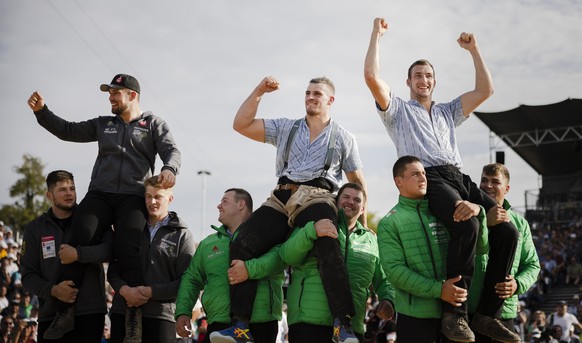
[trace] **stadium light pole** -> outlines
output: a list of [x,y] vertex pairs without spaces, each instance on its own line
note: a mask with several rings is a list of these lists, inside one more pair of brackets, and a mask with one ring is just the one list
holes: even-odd
[[[202,206],[201,204],[202,212],[201,214],[202,222],[201,232],[202,236],[203,236],[203,232],[206,226],[206,178],[212,174],[209,171],[205,170],[201,170],[197,172],[198,175],[202,175]],[[203,239],[204,238],[202,237],[199,239]]]

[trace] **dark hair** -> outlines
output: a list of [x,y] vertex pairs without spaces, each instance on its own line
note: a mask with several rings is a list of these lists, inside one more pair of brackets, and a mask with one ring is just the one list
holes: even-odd
[[402,176],[403,176],[404,172],[409,164],[415,163],[417,162],[421,163],[421,162],[417,157],[413,156],[410,156],[406,155],[408,156],[403,156],[398,159],[395,163],[393,167],[393,177]]
[[506,177],[509,182],[510,178],[510,175],[508,170],[505,166],[505,165],[498,163],[493,163],[491,164],[485,165],[483,168],[482,173],[488,176],[494,176],[498,173]]
[[335,94],[335,87],[332,81],[328,78],[324,76],[320,76],[322,77],[318,77],[311,79],[309,83],[317,84],[322,83],[326,85],[331,89],[332,93],[332,95]]
[[425,59],[421,59],[416,61],[409,67],[408,72],[408,79],[411,79],[412,75],[411,76],[412,70],[413,68],[418,65],[426,65],[430,66],[433,71],[433,78],[435,77],[435,73],[433,65],[427,60]]
[[364,200],[364,203],[367,197],[367,195],[364,189],[360,184],[354,183],[346,183],[339,189],[337,193],[336,200],[340,197],[343,191],[347,188],[356,189],[354,190],[362,192]]
[[67,171],[63,170],[57,170],[49,173],[46,178],[47,189],[50,190],[55,186],[58,182],[67,181],[69,180],[74,182],[74,178],[73,174]]
[[253,210],[253,201],[251,196],[249,192],[241,188],[230,188],[225,191],[225,193],[233,191],[235,194],[235,200],[238,201],[242,200],[246,203],[245,204],[250,214]]

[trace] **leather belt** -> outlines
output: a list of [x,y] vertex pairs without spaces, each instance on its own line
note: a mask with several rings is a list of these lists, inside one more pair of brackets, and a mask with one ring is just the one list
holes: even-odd
[[295,184],[278,184],[275,189],[278,190],[290,190],[292,195],[294,193],[295,193],[300,186],[301,185]]

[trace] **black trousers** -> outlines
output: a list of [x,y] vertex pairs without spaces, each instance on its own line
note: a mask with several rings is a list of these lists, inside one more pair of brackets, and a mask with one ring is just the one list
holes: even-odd
[[[176,342],[176,326],[174,322],[160,319],[142,317],[142,336],[141,343]],[[122,343],[125,337],[125,315],[112,313],[110,316],[111,320],[111,343]]]
[[[288,336],[289,340],[289,343],[314,343],[331,342],[333,334],[333,326],[326,326],[316,325],[304,323],[297,323],[289,326],[289,332]],[[358,338],[360,342],[364,342],[364,338],[363,335],[355,333],[356,337]]]
[[[274,246],[285,241],[289,234],[290,229],[287,223],[287,216],[268,206],[260,206],[247,221],[238,228],[238,233],[230,248],[230,255],[231,259],[247,260],[261,256]],[[346,268],[344,260],[338,240],[323,236],[315,241],[313,251],[318,260],[318,267],[332,315],[343,320],[348,316],[353,316],[355,311]],[[257,280],[249,280],[237,285],[231,286],[231,307],[232,317],[247,319],[251,317],[257,286]],[[337,226],[338,220],[336,211],[328,205],[323,203],[317,203],[306,208],[296,217],[295,226],[302,227],[307,223],[325,218],[330,219]],[[274,193],[285,204],[291,195],[290,191],[282,190]]]
[[[460,275],[462,279],[455,285],[469,290],[474,269],[474,261],[476,244],[479,230],[479,222],[475,216],[468,221],[454,222],[453,217],[456,200],[467,200],[473,203],[483,206],[486,211],[497,205],[496,201],[480,190],[470,177],[461,173],[459,169],[453,166],[426,167],[426,173],[428,181],[427,196],[431,212],[449,229],[451,238],[448,245],[447,264],[447,279]],[[503,299],[499,299],[494,288],[496,283],[505,281],[505,277],[509,274],[514,260],[518,237],[518,231],[512,223],[502,223],[494,226],[489,226],[489,260],[484,279],[484,285],[478,310],[481,314],[494,317],[499,317],[503,304]],[[460,307],[455,307],[443,301],[443,311],[467,315],[467,306],[466,302]]]
[[444,343],[449,341],[446,338],[441,332],[441,322],[440,318],[417,318],[398,313],[397,316],[396,323],[397,343]]
[[[76,246],[96,245],[100,243],[106,231],[113,225],[115,229],[115,238],[113,242],[113,258],[118,260],[122,278],[132,287],[144,284],[139,252],[141,233],[145,226],[147,213],[145,206],[145,201],[142,196],[122,194],[114,194],[95,191],[90,191],[76,208],[70,229],[65,238],[69,245]],[[83,264],[76,262],[68,265],[60,265],[59,281],[68,280],[73,280],[78,287],[82,286],[85,269]]]
[[[251,323],[249,327],[255,343],[276,343],[276,340],[278,332],[278,321],[270,321],[263,323]],[[220,331],[229,327],[232,324],[222,323],[213,323],[208,326],[206,337],[202,343],[210,343],[210,334],[216,331]]]
[[101,343],[104,330],[105,314],[95,314],[89,315],[75,316],[75,322],[74,329],[66,334],[59,340],[47,340],[43,338],[44,333],[51,323],[50,321],[38,322],[37,341],[39,343],[47,342],[45,343],[75,343],[79,342],[96,343]]

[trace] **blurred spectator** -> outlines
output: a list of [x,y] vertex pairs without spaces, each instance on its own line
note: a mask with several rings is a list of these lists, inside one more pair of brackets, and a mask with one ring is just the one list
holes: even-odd
[[540,339],[541,339],[542,331],[536,328],[532,332],[530,343],[537,343],[541,342]]
[[12,318],[8,316],[3,316],[1,320],[0,321],[0,343],[6,343],[11,342],[12,334],[15,324],[15,320]]
[[577,261],[576,256],[571,256],[570,258],[570,262],[567,268],[566,281],[564,282],[568,285],[579,285],[582,277],[582,264],[581,264]]
[[15,321],[18,317],[20,308],[19,301],[21,300],[12,300],[7,308],[4,309],[1,314],[3,318],[6,317],[11,317]]
[[4,240],[9,247],[11,246],[9,245],[16,243],[14,239],[13,238],[13,232],[11,228],[7,226],[5,226],[4,229]]
[[567,307],[567,312],[570,313],[575,316],[578,317],[578,307],[580,303],[578,294],[575,294],[570,301]]
[[9,286],[11,282],[11,275],[8,269],[9,264],[11,263],[8,257],[6,257],[0,260],[0,284],[6,285]]
[[19,311],[19,316],[22,318],[29,318],[31,313],[32,308],[33,306],[31,302],[31,294],[28,292],[23,292],[21,299]]
[[9,303],[9,301],[7,297],[8,288],[6,284],[2,283],[0,285],[0,312],[7,307],[8,307]]
[[6,270],[9,274],[11,278],[13,274],[19,270],[19,267],[17,262],[17,258],[16,254],[12,253],[9,252],[7,256],[8,264],[7,262]]
[[3,232],[0,231],[0,259],[7,257],[8,251],[8,246],[6,243],[3,239]]
[[[574,332],[574,327],[582,331],[582,327],[579,322],[577,318],[573,315],[567,312],[567,302],[562,300],[556,307],[556,312],[552,313],[548,318],[549,326],[550,324],[550,335],[555,339],[557,338],[556,342],[576,342],[571,340],[572,336]],[[551,333],[555,330],[555,326],[560,326],[561,333],[561,337],[557,337]]]
[[541,333],[545,330],[547,325],[545,312],[540,310],[536,310],[532,315],[529,327],[527,331],[532,333],[533,334],[537,329],[541,336]]

